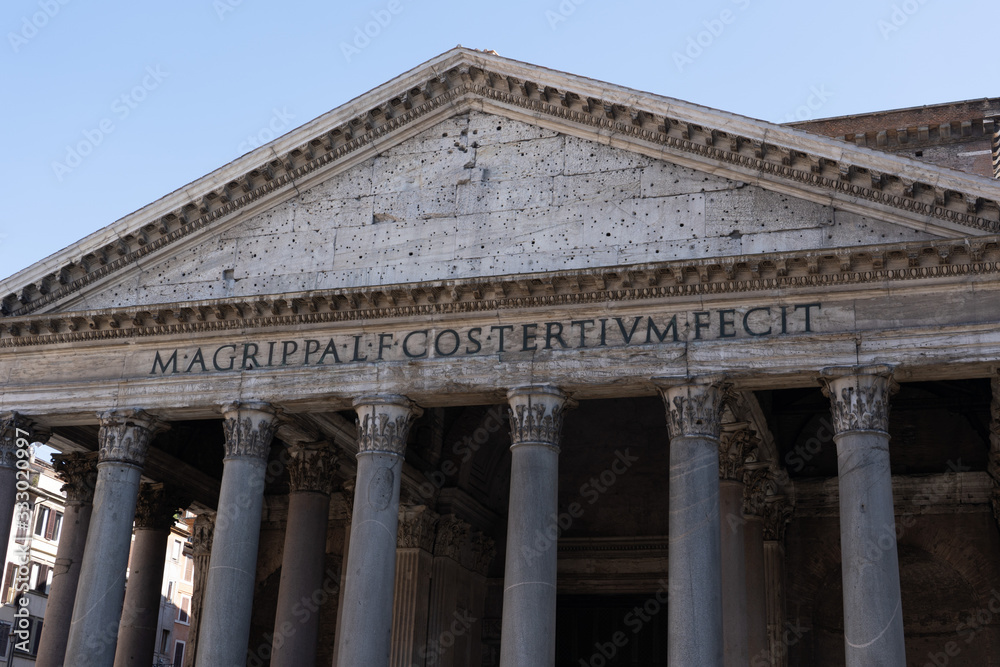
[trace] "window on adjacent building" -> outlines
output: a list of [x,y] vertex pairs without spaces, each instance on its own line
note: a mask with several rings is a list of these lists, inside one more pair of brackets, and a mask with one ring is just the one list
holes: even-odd
[[6,604],[12,602],[15,597],[15,591],[14,589],[17,565],[10,561],[7,566],[3,587],[2,603]]
[[11,623],[4,621],[0,621],[0,658],[6,659],[8,653],[10,641],[10,635],[12,627]]
[[174,667],[180,667],[183,663],[185,648],[185,642],[179,640],[175,643],[174,652],[173,663]]
[[32,562],[30,571],[29,586],[30,590],[38,593],[47,595],[51,584],[52,569],[49,565],[42,563]]
[[189,596],[181,596],[180,605],[178,611],[177,622],[185,624],[188,624],[190,620],[190,603],[191,601]]
[[186,582],[190,583],[193,579],[193,558],[189,556],[185,556],[185,561],[183,579]]
[[172,558],[175,562],[180,559],[182,548],[182,542],[179,540],[174,540],[172,546]]
[[36,656],[43,623],[41,618],[31,616],[29,619],[29,635],[26,643],[18,641],[14,643],[14,653],[18,655],[23,655]]
[[39,506],[36,517],[34,532],[35,535],[51,541],[57,541],[60,537],[63,514],[49,507],[43,506]]
[[44,537],[46,526],[48,522],[51,511],[48,507],[39,505],[36,515],[36,519],[34,531],[34,535],[41,537]]
[[162,631],[159,652],[164,654],[168,651],[170,636],[170,629],[163,629]]

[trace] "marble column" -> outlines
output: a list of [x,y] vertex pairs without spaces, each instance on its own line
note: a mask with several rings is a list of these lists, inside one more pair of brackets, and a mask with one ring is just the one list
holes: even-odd
[[863,665],[906,665],[905,649],[889,453],[888,417],[890,396],[896,389],[889,366],[878,365],[824,369],[821,380],[831,403],[838,457],[838,483],[839,487],[846,660],[847,667],[859,667]]
[[125,581],[141,472],[150,442],[163,425],[152,416],[140,410],[122,409],[103,413],[100,417],[98,473],[94,494],[93,510],[84,553],[65,658],[65,667],[113,667],[125,590]]
[[51,585],[46,606],[45,616],[36,659],[36,667],[59,667],[63,664],[86,541],[92,514],[94,492],[97,476],[97,452],[61,454],[53,457],[53,466],[61,480],[65,482],[61,490],[66,494],[66,503]]
[[358,444],[356,485],[347,565],[343,586],[344,593],[337,654],[338,664],[345,666],[388,667],[390,655],[400,488],[403,462],[410,424],[422,411],[407,398],[396,395],[364,396],[356,400]]
[[793,510],[792,506],[782,494],[766,495],[763,512],[764,546],[764,581],[768,639],[768,650],[772,667],[787,667],[790,645],[785,642],[785,627],[786,621],[784,543],[785,532]]
[[726,667],[745,667],[749,662],[747,596],[747,584],[744,519],[743,510],[745,489],[743,480],[746,460],[755,446],[755,435],[746,422],[724,424],[721,428],[719,444],[719,477],[721,572],[724,649],[723,662]]
[[722,667],[724,640],[722,627],[719,459],[720,420],[723,392],[720,380],[713,378],[656,379],[665,403],[670,441],[668,607],[668,662],[672,665],[698,665],[702,667]]
[[[0,537],[5,551],[8,545],[15,512],[18,506],[17,488],[17,462],[23,459],[23,466],[27,466],[30,458],[30,443],[37,441],[45,441],[49,438],[47,429],[37,428],[32,420],[16,412],[9,412],[0,417]],[[21,507],[28,508],[28,500],[22,499]],[[17,560],[5,552],[5,560]],[[19,450],[23,451],[19,457]]]
[[190,622],[183,667],[194,667],[199,639],[199,632],[213,540],[215,524],[215,512],[204,512],[197,515],[194,520],[191,537],[191,550],[193,562],[193,587],[191,603]]
[[290,488],[285,535],[270,667],[295,667],[315,664],[320,615],[318,611],[312,612],[302,605],[302,600],[313,600],[323,588],[327,533],[331,496],[338,468],[336,456],[327,442],[297,444],[289,448],[289,464]]
[[557,513],[558,461],[564,413],[569,406],[567,396],[558,388],[548,385],[530,385],[511,389],[507,394],[510,407],[511,441],[511,482],[508,513],[500,660],[500,667],[553,667],[555,658],[557,546],[558,534]]
[[744,526],[744,549],[746,576],[748,651],[751,665],[769,664],[768,635],[765,578],[764,532],[763,519],[764,503],[769,475],[769,463],[758,461],[756,451],[746,463],[743,477],[744,483],[743,516],[746,522]]
[[140,487],[134,523],[135,527],[129,571],[114,667],[147,667],[152,664],[156,646],[156,635],[160,606],[165,559],[169,534],[177,515],[189,502],[177,490],[161,483],[143,483]]
[[430,589],[432,580],[431,572],[436,528],[440,517],[424,505],[400,507],[397,535],[397,553],[392,628],[391,667],[411,667],[416,664],[423,664],[428,634],[428,612],[433,603]]
[[262,403],[241,403],[223,408],[225,439],[225,458],[209,568],[198,638],[196,667],[241,667],[245,666],[249,637],[267,459],[276,425],[276,416],[272,407]]

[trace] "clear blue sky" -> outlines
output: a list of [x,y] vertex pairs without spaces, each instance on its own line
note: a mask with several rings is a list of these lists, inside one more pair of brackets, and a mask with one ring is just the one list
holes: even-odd
[[[503,56],[771,121],[830,116],[1000,95],[996,81],[995,0],[840,0],[833,2],[742,0],[631,2],[604,0],[509,0],[489,3],[415,0],[365,0],[346,2],[235,0],[187,0],[172,3],[66,0],[4,0],[0,15],[4,35],[0,50],[3,92],[0,278],[6,277],[238,157],[271,136],[272,128],[284,133],[457,45],[493,49]],[[93,146],[88,155],[74,159],[67,150],[82,143]],[[368,26],[375,38],[354,40],[367,24],[380,18],[384,25]]]

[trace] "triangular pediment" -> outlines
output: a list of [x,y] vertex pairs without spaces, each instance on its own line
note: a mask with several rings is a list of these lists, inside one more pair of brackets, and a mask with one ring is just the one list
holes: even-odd
[[459,48],[447,53],[94,234],[0,284],[5,315],[86,310],[346,288],[406,284],[767,253],[844,248],[880,243],[984,235],[998,230],[997,186],[988,180],[849,145],[823,137]]

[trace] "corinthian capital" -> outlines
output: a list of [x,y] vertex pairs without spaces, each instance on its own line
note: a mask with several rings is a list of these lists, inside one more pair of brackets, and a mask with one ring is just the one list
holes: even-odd
[[64,483],[61,489],[67,496],[67,503],[74,503],[89,504],[93,502],[93,497],[96,484],[97,472],[96,468],[98,456],[97,452],[77,453],[53,455],[53,466],[58,476]]
[[224,407],[223,412],[224,419],[223,424],[225,436],[225,459],[242,457],[266,461],[270,450],[271,443],[277,424],[277,417],[272,406],[265,403],[237,403]]
[[888,433],[889,398],[899,388],[892,378],[892,368],[885,365],[825,368],[822,372],[820,380],[823,385],[824,394],[830,398],[833,420],[837,434],[853,431],[873,431]]
[[18,444],[19,438],[23,443],[46,442],[50,435],[49,429],[36,424],[33,420],[17,412],[8,412],[0,416],[0,467],[12,468],[16,467]]
[[721,418],[724,394],[726,386],[720,377],[708,377],[706,378],[657,378],[653,380],[657,386],[665,403],[669,434],[670,438],[691,437],[705,437],[715,439],[720,437]]
[[510,389],[507,395],[510,406],[510,424],[512,447],[527,444],[540,444],[558,448],[560,443],[564,412],[574,405],[562,391],[552,385],[529,385]]
[[155,435],[169,427],[154,416],[140,409],[117,409],[105,412],[99,415],[101,423],[99,433],[99,464],[114,462],[140,467],[144,464],[149,445]]
[[719,474],[721,480],[743,481],[746,463],[756,449],[759,439],[747,423],[731,423],[722,425],[719,442],[720,467]]
[[339,468],[337,464],[338,458],[326,441],[292,446],[289,450],[289,462],[288,466],[291,492],[316,492],[328,495],[332,494],[336,473]]
[[135,524],[137,528],[145,528],[157,530],[167,530],[174,524],[177,515],[189,504],[189,500],[177,488],[161,483],[143,483],[140,487],[137,503],[135,518]]
[[422,410],[406,397],[395,395],[377,395],[361,397],[355,400],[354,405],[357,415],[358,453],[378,453],[404,456],[409,430],[414,419],[422,414]]

